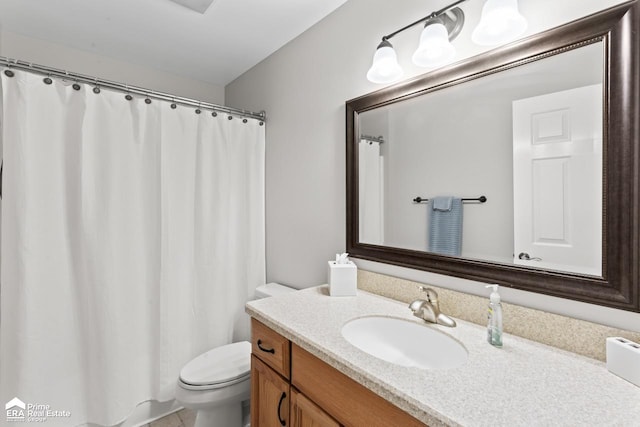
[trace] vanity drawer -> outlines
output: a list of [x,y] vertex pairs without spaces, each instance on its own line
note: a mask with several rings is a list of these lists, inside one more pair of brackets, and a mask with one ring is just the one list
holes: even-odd
[[290,341],[258,321],[252,318],[252,354],[259,358],[281,375],[288,379],[290,378]]
[[359,426],[378,427],[398,426],[409,427],[424,427],[426,425],[365,387],[361,385],[301,348],[294,344],[292,348],[292,384],[302,393],[345,427],[355,427]]

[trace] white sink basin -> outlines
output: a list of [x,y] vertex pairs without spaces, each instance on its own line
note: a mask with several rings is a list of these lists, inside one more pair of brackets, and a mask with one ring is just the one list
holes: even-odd
[[351,320],[344,325],[341,331],[344,338],[359,349],[373,356],[391,363],[403,366],[425,369],[446,369],[458,367],[465,363],[468,357],[468,353],[462,344],[448,335],[437,330],[433,327],[401,319],[379,316],[371,316]]

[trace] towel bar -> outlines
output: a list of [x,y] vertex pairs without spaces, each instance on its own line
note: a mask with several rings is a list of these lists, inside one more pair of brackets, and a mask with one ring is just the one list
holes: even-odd
[[[461,198],[462,202],[470,202],[474,201],[477,202],[484,203],[488,200],[485,196],[481,196],[477,198]],[[415,203],[419,203],[428,202],[429,200],[428,198],[424,198],[417,196],[419,197],[414,198],[413,201]]]

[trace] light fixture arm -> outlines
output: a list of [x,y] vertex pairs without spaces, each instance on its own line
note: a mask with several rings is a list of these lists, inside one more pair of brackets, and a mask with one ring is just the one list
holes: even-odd
[[[441,9],[433,12],[430,14],[420,19],[397,30],[389,34],[382,37],[382,42],[387,41],[396,35],[402,32],[419,24],[427,22],[438,18],[447,12],[453,9],[458,5],[468,0],[458,0]],[[463,17],[464,15],[460,9],[460,13]],[[455,35],[460,31],[458,30]]]

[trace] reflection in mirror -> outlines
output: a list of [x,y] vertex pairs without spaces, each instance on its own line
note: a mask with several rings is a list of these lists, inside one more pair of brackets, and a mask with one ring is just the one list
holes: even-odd
[[[603,147],[603,90],[604,50],[603,41],[592,44],[432,92],[428,96],[416,97],[358,114],[359,131],[362,135],[358,150],[359,242],[521,266],[602,277]],[[461,198],[475,199],[486,195],[486,203]]]

